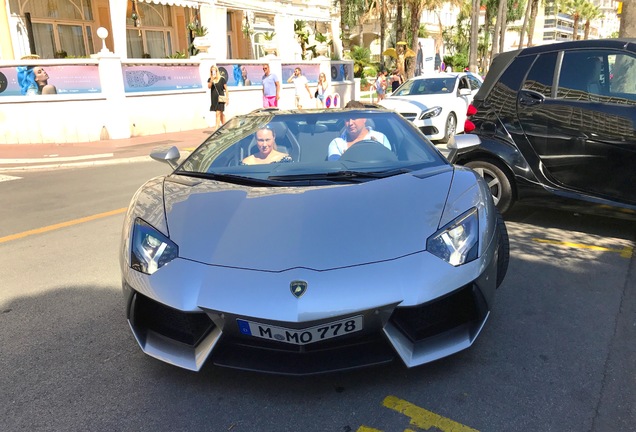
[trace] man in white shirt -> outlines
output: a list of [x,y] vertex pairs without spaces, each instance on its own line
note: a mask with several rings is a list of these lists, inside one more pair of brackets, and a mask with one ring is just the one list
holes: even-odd
[[[330,143],[328,149],[328,160],[332,161],[340,159],[341,155],[351,146],[360,141],[370,140],[379,142],[391,151],[391,146],[388,139],[383,133],[374,130],[366,125],[367,120],[358,113],[352,112],[351,118],[345,119],[345,130],[342,136],[333,139]],[[363,104],[357,101],[350,101],[345,108],[364,108]]]
[[313,99],[313,95],[309,87],[307,78],[303,76],[300,68],[295,68],[294,73],[287,81],[289,83],[293,82],[295,87],[295,92],[296,108],[309,108],[313,106],[310,104],[310,100]]

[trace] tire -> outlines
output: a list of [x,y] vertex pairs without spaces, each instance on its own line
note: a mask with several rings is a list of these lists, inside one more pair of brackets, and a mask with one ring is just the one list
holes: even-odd
[[501,167],[493,163],[481,160],[466,162],[465,166],[469,167],[475,171],[485,179],[498,210],[501,214],[505,214],[512,207],[513,203],[512,183],[510,179]]
[[456,134],[457,128],[457,120],[454,113],[450,113],[447,118],[445,124],[445,134],[441,142],[446,143]]
[[500,212],[497,213],[497,223],[500,235],[498,241],[497,273],[496,285],[497,289],[501,284],[506,276],[509,263],[509,238],[504,220]]

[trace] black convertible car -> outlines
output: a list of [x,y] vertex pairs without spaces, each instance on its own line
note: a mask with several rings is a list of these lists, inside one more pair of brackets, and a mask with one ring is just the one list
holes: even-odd
[[566,208],[572,210],[636,218],[636,39],[606,39],[568,42],[534,47],[503,53],[496,57],[473,103],[477,111],[471,118],[476,127],[475,132],[483,143],[475,149],[459,156],[457,163],[471,167],[486,179],[499,210],[503,213],[510,209],[515,201]]

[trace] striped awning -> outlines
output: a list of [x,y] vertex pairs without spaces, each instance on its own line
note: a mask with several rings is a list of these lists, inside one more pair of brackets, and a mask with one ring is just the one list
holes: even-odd
[[199,8],[199,1],[183,0],[137,0],[151,4],[159,4],[173,6],[177,6],[193,8]]

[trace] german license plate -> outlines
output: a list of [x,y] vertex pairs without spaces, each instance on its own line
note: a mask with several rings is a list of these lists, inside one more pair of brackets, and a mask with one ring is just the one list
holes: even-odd
[[321,325],[303,329],[291,329],[280,327],[239,319],[236,320],[241,334],[267,339],[293,344],[304,345],[329,339],[360,331],[363,329],[363,316],[353,317]]

